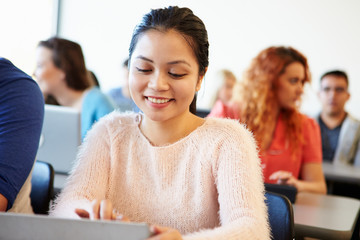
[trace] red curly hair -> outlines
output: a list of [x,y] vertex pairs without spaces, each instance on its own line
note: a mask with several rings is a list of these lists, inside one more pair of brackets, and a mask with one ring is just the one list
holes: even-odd
[[[310,73],[306,57],[298,51],[290,47],[269,47],[258,54],[252,61],[251,65],[245,73],[237,91],[233,94],[239,94],[234,98],[241,103],[240,113],[241,119],[253,133],[261,151],[265,151],[267,147],[265,144],[271,142],[273,131],[274,130],[272,126],[276,126],[278,116],[278,112],[272,110],[277,109],[279,105],[276,94],[277,83],[280,75],[284,73],[287,66],[292,63],[297,62],[301,63],[304,67],[305,71],[305,76],[304,83],[310,82]],[[298,109],[281,109],[282,116],[286,126],[286,134],[292,154],[298,151],[303,140],[301,125],[302,118],[300,116]]]

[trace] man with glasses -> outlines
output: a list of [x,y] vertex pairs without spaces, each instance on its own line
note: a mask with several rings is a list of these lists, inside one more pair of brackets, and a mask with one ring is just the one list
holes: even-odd
[[346,112],[344,107],[350,96],[348,89],[349,84],[347,75],[344,71],[335,70],[323,74],[320,81],[321,87],[318,96],[322,105],[322,110],[317,119],[319,123],[321,131],[323,158],[325,162],[340,163],[354,165],[360,167],[360,121],[356,119]]

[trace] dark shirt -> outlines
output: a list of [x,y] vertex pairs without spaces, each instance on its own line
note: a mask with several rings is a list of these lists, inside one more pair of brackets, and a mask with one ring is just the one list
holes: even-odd
[[7,210],[11,208],[19,191],[27,178],[31,170],[34,163],[39,143],[43,120],[44,112],[44,101],[43,96],[36,82],[29,76],[17,68],[9,61],[0,57],[0,192],[8,201],[8,205]]
[[323,160],[327,162],[333,162],[334,157],[338,142],[340,132],[342,125],[342,121],[341,124],[333,129],[329,129],[326,125],[322,120],[320,116],[318,120],[321,132],[322,144],[322,146]]

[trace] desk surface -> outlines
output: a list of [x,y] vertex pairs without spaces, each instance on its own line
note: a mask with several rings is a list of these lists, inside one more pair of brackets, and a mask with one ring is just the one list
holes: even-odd
[[345,239],[350,239],[354,230],[357,218],[359,217],[360,209],[360,201],[356,199],[336,196],[307,193],[298,193],[295,204],[293,205],[295,226],[295,235],[298,237],[310,237],[324,239],[338,239],[336,240]]
[[360,184],[360,168],[346,165],[342,165],[338,164],[337,165],[325,162],[323,162],[323,170],[326,180],[356,184]]

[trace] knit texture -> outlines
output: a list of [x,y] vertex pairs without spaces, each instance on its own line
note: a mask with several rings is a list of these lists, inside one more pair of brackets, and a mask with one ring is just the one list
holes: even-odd
[[264,189],[260,164],[255,143],[251,133],[235,120],[207,118],[204,124],[182,139],[172,144],[160,147],[152,145],[139,129],[142,114],[122,114],[114,111],[95,124],[82,145],[79,152],[77,162],[67,182],[66,186],[52,207],[51,215],[61,217],[77,217],[74,211],[75,207],[89,209],[90,203],[93,199],[109,199],[116,210],[136,222],[145,222],[179,229],[185,239],[270,239],[266,206],[264,202]]

